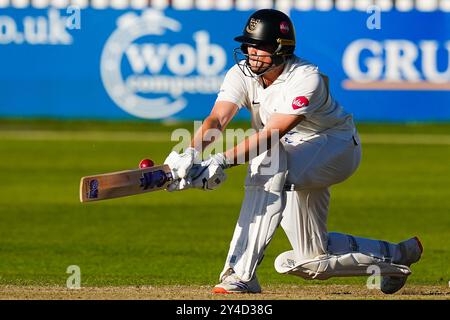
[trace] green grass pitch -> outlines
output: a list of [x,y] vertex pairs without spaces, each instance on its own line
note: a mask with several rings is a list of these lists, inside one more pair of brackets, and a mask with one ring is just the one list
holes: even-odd
[[[68,265],[80,266],[82,286],[194,284],[199,285],[214,285],[222,268],[243,196],[243,183],[246,169],[243,165],[229,170],[229,180],[219,189],[212,192],[193,190],[175,193],[159,192],[95,203],[81,204],[78,197],[79,181],[82,176],[134,168],[142,158],[150,157],[159,165],[177,142],[170,142],[170,134],[178,125],[166,125],[149,122],[116,122],[0,120],[0,284],[23,285],[66,285]],[[425,251],[422,260],[413,266],[409,283],[420,284],[446,285],[450,279],[450,125],[443,124],[427,125],[359,124],[363,147],[363,158],[360,168],[349,180],[332,187],[332,198],[329,216],[329,230],[396,242],[417,235],[422,239]],[[273,262],[278,253],[291,248],[280,227],[269,247],[257,274],[262,285],[282,283],[297,284],[365,284],[366,278],[334,278],[327,281],[306,281],[296,277],[279,275],[274,269]],[[184,125],[192,131],[192,125]]]

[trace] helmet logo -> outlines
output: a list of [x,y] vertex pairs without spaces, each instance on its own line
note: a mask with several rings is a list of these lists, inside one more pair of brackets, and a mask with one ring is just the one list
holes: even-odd
[[286,21],[282,21],[280,24],[280,32],[283,34],[287,34],[289,31],[290,30],[289,25]]
[[258,19],[251,18],[249,23],[246,28],[246,31],[249,33],[253,33],[256,28],[257,24],[262,20]]

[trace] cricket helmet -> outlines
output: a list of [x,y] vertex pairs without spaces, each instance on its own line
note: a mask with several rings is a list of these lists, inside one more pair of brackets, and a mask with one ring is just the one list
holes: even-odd
[[[235,37],[234,40],[241,43],[241,47],[235,50],[235,58],[238,62],[237,54],[243,54],[248,59],[247,50],[248,46],[263,46],[271,48],[272,66],[277,66],[283,64],[294,53],[296,41],[295,36],[295,30],[291,19],[284,13],[280,11],[272,9],[262,9],[253,13],[249,18],[243,30],[242,35]],[[269,71],[264,69],[264,72]]]
[[249,18],[244,28],[242,35],[235,37],[234,40],[241,43],[251,45],[267,44],[272,45],[278,50],[277,54],[293,54],[295,47],[295,30],[291,19],[284,13],[280,11],[272,9],[262,9],[253,13]]

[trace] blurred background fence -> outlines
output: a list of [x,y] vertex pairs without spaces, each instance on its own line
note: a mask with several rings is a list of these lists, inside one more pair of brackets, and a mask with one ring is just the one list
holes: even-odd
[[[381,0],[377,1],[349,0],[279,0],[275,1],[253,0],[150,0],[0,0],[0,118],[34,117],[82,119],[201,119],[209,113],[225,73],[235,63],[232,54],[235,43],[232,38],[239,34],[252,11],[261,8],[276,8],[284,11],[290,15],[297,29],[297,54],[319,66],[322,72],[329,76],[332,93],[359,121],[418,122],[425,121],[442,122],[450,120],[450,0]],[[246,119],[250,115],[243,111],[238,116]]]

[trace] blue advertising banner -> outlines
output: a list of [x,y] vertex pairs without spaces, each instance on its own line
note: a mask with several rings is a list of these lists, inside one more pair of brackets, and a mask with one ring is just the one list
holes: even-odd
[[[172,118],[183,119],[202,119],[209,113],[225,73],[234,63],[232,52],[237,45],[232,38],[240,33],[251,12],[239,11],[116,10],[74,9],[61,10],[50,8],[46,9],[0,9],[0,117],[41,117],[119,119],[135,118],[158,119]],[[297,54],[318,65],[321,70],[329,76],[332,93],[358,120],[380,121],[450,121],[450,15],[440,12],[421,13],[417,12],[400,13],[395,11],[371,14],[356,11],[304,12],[291,11],[291,16],[297,30]],[[242,111],[238,117],[249,117],[248,113]]]
[[248,13],[234,12],[230,20],[230,12],[186,11],[168,10],[164,12],[149,9],[144,11],[99,10],[89,9],[80,11],[79,28],[73,27],[75,20],[72,13],[52,8],[46,10],[2,10],[0,14],[0,116],[41,116],[91,118],[130,118],[135,117],[157,119],[170,117],[196,119],[206,116],[210,111],[227,69],[234,64],[232,55],[235,44],[232,37],[241,32],[241,24],[230,21],[245,21]]
[[318,65],[320,69],[330,77],[331,93],[359,120],[418,121],[450,121],[450,14],[441,12],[426,13],[413,11],[408,13],[396,12],[379,12],[373,11],[369,13],[356,11],[344,12],[333,11],[326,14],[316,12],[292,12],[291,16],[297,30],[297,54]]

